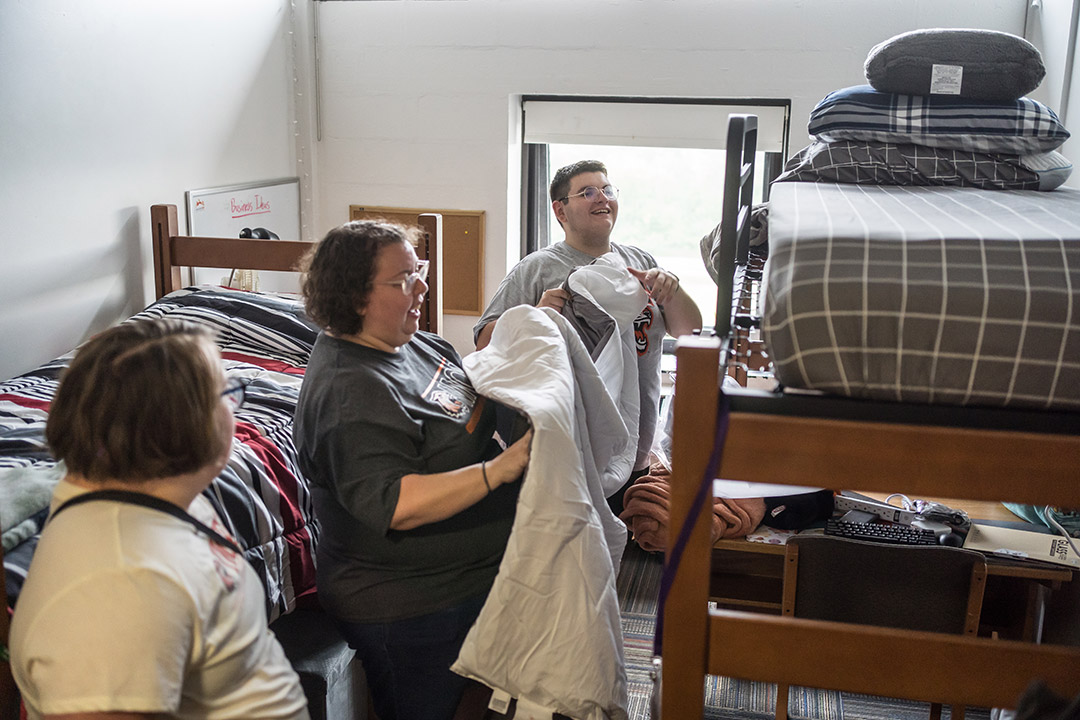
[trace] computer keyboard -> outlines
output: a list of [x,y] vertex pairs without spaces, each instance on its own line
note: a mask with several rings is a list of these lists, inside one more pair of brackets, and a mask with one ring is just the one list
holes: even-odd
[[826,521],[825,534],[860,540],[894,544],[917,545],[938,545],[937,536],[933,531],[917,528],[903,524],[872,522],[854,522],[837,519],[830,519]]

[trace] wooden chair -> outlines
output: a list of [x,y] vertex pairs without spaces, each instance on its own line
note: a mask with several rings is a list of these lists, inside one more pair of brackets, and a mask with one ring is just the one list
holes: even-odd
[[[893,545],[819,535],[800,535],[789,539],[786,548],[782,614],[786,616],[943,633],[977,635],[987,571],[985,559],[980,553],[953,547]],[[776,720],[787,720],[789,685],[777,684]],[[882,657],[883,670],[892,663],[918,662],[914,657]],[[964,720],[964,706],[952,706],[952,720]],[[931,703],[931,720],[941,720],[941,704]]]

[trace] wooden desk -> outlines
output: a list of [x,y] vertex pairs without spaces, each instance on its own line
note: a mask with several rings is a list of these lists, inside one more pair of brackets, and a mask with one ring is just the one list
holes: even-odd
[[[996,632],[1000,637],[1033,641],[1039,636],[1041,617],[1048,593],[1073,579],[1073,571],[1067,568],[1058,568],[987,556],[987,582],[979,634],[990,635]],[[779,614],[783,589],[784,559],[785,549],[783,545],[749,542],[744,539],[720,539],[713,546],[710,597],[719,607]],[[973,520],[1019,521],[1019,519],[999,503],[927,498],[955,508],[963,508]],[[869,494],[883,501],[886,495]]]

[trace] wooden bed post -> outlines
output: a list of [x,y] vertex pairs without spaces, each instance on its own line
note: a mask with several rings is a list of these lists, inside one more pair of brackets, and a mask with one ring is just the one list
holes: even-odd
[[165,288],[176,288],[181,286],[180,268],[171,265],[170,254],[170,238],[179,235],[177,216],[177,210],[175,205],[153,205],[151,209],[152,241],[155,281],[155,297],[160,298],[169,291]]
[[[686,522],[694,523],[694,528],[683,553],[666,602],[663,620],[663,672],[661,690],[661,712],[670,720],[702,717],[704,701],[704,672],[682,672],[678,668],[705,668],[709,650],[708,646],[707,607],[709,588],[710,543],[712,503],[712,491],[697,517],[688,518],[695,493],[707,466],[715,433],[720,376],[720,341],[715,338],[686,336],[678,339],[674,415],[672,471],[668,549],[674,542],[674,532]],[[689,385],[693,378],[704,379],[696,387]]]
[[442,215],[426,213],[418,216],[418,225],[424,231],[423,248],[417,248],[419,258],[429,261],[427,284],[429,288],[421,309],[421,320],[420,329],[437,334],[441,330],[443,313],[442,278]]

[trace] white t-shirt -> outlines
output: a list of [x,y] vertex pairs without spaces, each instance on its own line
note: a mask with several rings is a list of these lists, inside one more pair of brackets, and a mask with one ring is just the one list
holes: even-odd
[[[185,521],[151,508],[100,500],[67,509],[45,526],[11,625],[12,668],[31,719],[48,714],[115,711],[167,713],[179,718],[232,718],[305,719],[309,717],[299,680],[267,625],[262,585],[244,558],[210,541]],[[200,496],[187,511],[194,517],[227,537],[211,505]],[[86,490],[62,480],[53,496],[53,509]]]

